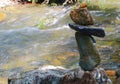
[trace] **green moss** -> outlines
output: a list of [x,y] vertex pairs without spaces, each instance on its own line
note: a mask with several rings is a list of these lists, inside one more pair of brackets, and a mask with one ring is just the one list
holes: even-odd
[[38,25],[37,23],[37,27],[41,29],[44,29],[46,25],[46,19],[42,19],[39,23]]

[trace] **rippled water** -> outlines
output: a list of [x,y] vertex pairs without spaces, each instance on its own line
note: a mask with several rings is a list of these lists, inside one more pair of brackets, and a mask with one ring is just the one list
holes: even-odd
[[[1,12],[6,14],[6,18],[2,21],[0,23],[0,72],[1,76],[9,76],[14,74],[15,73],[22,72],[34,69],[40,67],[38,66],[47,65],[63,66],[69,68],[73,67],[78,66],[79,56],[77,49],[77,47],[74,36],[75,31],[71,30],[68,26],[69,25],[67,24],[72,22],[69,16],[70,7],[50,7],[38,5],[36,6],[30,5],[27,5],[23,6],[13,6],[0,9]],[[120,38],[119,36],[120,32],[119,27],[120,29],[120,18],[119,11],[115,11],[114,13],[103,12],[99,11],[93,11],[91,12],[95,19],[95,26],[101,27],[105,27],[106,33],[107,35],[105,39],[97,38],[96,38],[98,43],[98,47],[101,46],[100,49],[102,56],[101,58],[105,59],[109,59],[112,57],[110,56],[109,56],[110,58],[104,57],[111,54],[113,52],[117,52],[113,49],[119,50],[120,49],[119,42],[120,40],[116,40]],[[104,51],[108,49],[109,52],[106,54]],[[120,54],[119,51],[116,56]],[[113,43],[115,43],[114,47]],[[109,36],[112,35],[112,37]],[[114,34],[114,39],[113,37]]]
[[[76,49],[76,45],[74,37],[74,31],[73,31],[66,25],[71,21],[69,17],[69,9],[60,7],[32,6],[33,7],[30,6],[26,7],[20,7],[20,10],[17,10],[17,7],[9,7],[2,10],[7,16],[5,20],[1,22],[0,23],[0,64],[1,76],[4,72],[4,76],[6,75],[10,75],[14,73],[24,71],[33,69],[43,65],[59,65],[66,66],[66,63],[69,67],[71,65],[68,63],[67,62],[71,60],[74,59],[76,59],[71,62],[75,62],[76,61],[78,57]],[[40,28],[37,28],[39,27],[35,25],[38,25],[42,23],[43,19],[45,19],[46,20],[44,29]],[[66,60],[66,62],[62,62]]]

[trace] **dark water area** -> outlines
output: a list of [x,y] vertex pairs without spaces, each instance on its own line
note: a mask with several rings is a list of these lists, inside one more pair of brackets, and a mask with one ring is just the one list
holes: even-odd
[[[42,5],[32,6],[34,5],[27,5],[23,6],[13,6],[2,8],[1,7],[0,12],[6,15],[4,19],[0,22],[0,76],[8,77],[17,73],[19,73],[35,69],[41,66],[48,65],[60,66],[68,68],[72,68],[79,67],[79,55],[76,42],[75,39],[75,35],[74,37],[75,32],[68,27],[68,23],[72,23],[71,18],[70,20],[69,13],[72,7],[50,7]],[[102,61],[100,65],[106,69],[117,69],[120,64],[120,10],[116,10],[111,12],[109,11],[91,11],[92,16],[94,17],[95,23],[94,27],[102,27],[105,29],[106,33],[106,37],[104,38],[100,38],[94,37],[97,41],[97,47],[100,52]]]

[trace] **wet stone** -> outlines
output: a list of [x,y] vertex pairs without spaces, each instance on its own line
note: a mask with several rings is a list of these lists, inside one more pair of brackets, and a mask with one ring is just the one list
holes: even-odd
[[[97,68],[91,72],[87,71],[84,71],[79,68],[72,69],[70,70],[71,69],[66,69],[62,67],[48,66],[44,66],[42,67],[41,67],[38,69],[23,73],[12,75],[14,76],[9,77],[9,84],[79,84],[77,83],[81,84],[85,83],[86,84],[95,84],[99,81],[96,79],[100,79],[103,75],[104,76],[104,80],[106,80],[104,81],[100,81],[103,83],[107,83],[105,81],[106,81],[108,81],[108,79],[107,75],[106,75],[104,70],[100,68],[97,69]],[[98,77],[95,77],[99,74],[102,74]]]
[[75,22],[76,24],[83,25],[93,25],[94,23],[93,19],[87,8],[83,8],[79,7],[75,9],[70,12],[70,16],[74,23]]

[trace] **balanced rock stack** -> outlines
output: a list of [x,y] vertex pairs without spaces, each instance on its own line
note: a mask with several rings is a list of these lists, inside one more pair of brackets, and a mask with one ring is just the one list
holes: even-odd
[[87,4],[85,3],[82,4],[77,8],[71,11],[70,14],[71,19],[77,24],[86,26],[87,25],[93,25],[94,23],[93,19],[87,8]]
[[70,70],[62,68],[60,68],[52,66],[48,66],[47,68],[41,67],[39,69],[24,73],[18,74],[17,74],[14,76],[9,77],[8,84],[112,84],[106,73],[104,69],[98,67],[98,66],[100,63],[100,58],[99,54],[96,49],[96,48],[93,44],[93,39],[94,39],[91,35],[97,36],[99,37],[103,37],[105,36],[104,29],[92,28],[86,25],[93,25],[94,23],[93,19],[86,7],[88,6],[86,4],[82,4],[81,6],[76,9],[72,10],[70,14],[71,19],[76,23],[74,24],[69,24],[70,28],[75,29],[73,30],[77,31],[75,35],[76,40],[78,45],[78,49],[80,53],[80,59],[79,64],[81,68],[78,68]]
[[73,10],[70,12],[70,16],[74,23],[70,24],[72,23],[69,24],[70,28],[76,31],[75,37],[76,39],[76,41],[78,45],[78,49],[80,53],[80,59],[79,64],[82,69],[86,71],[91,71],[95,69],[93,68],[96,68],[100,63],[100,59],[101,61],[99,53],[96,48],[97,47],[92,44],[96,42],[94,38],[91,36],[104,37],[105,35],[105,33],[103,29],[101,28],[95,28],[87,26],[89,25],[93,25],[94,23],[93,19],[91,15],[87,9],[87,5],[88,4],[84,3],[82,4],[77,8]]
[[[95,45],[93,44],[96,42],[94,38],[92,37],[95,36],[99,37],[103,37],[105,36],[105,32],[104,32],[103,28],[99,28],[91,27],[88,25],[93,25],[94,23],[93,19],[90,13],[87,8],[87,4],[86,3],[82,3],[84,4],[81,4],[78,8],[74,9],[70,12],[70,16],[71,18],[74,23],[70,23],[69,26],[72,29],[76,31],[75,36],[78,47],[78,50],[80,54],[80,57],[79,64],[81,68],[84,72],[83,78],[82,76],[80,81],[79,82],[79,83],[75,83],[76,84],[81,84],[85,83],[86,84],[111,84],[111,82],[107,75],[106,74],[105,70],[98,67],[100,65],[100,61],[101,61],[99,53]],[[86,80],[91,80],[92,80],[92,82],[88,81],[86,83]],[[87,77],[86,75],[85,73],[87,73]],[[80,83],[80,82],[83,82],[84,83]],[[88,77],[89,74],[89,79]],[[84,81],[83,79],[84,79],[85,79]],[[67,84],[69,84],[68,82]]]

